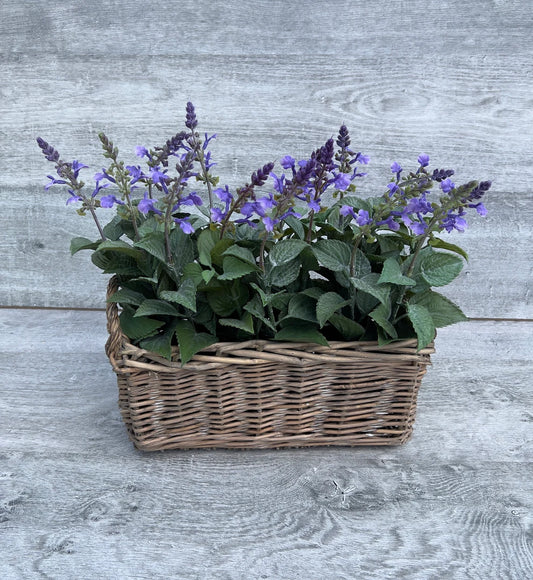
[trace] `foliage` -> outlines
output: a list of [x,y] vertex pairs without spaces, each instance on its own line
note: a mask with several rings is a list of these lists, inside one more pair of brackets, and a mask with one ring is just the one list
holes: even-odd
[[[420,350],[434,339],[435,329],[466,319],[458,306],[432,288],[447,285],[458,276],[467,257],[463,249],[437,236],[440,232],[464,231],[466,209],[470,208],[485,216],[486,210],[480,200],[491,185],[489,181],[454,185],[452,170],[428,170],[429,156],[420,154],[416,171],[406,173],[398,163],[391,164],[392,178],[380,197],[356,197],[356,182],[366,174],[360,169],[369,163],[368,157],[351,149],[348,130],[343,124],[336,140],[330,139],[303,161],[286,156],[280,162],[282,174],[270,162],[253,173],[248,183],[234,191],[218,186],[209,145],[216,135],[200,137],[194,105],[187,103],[185,129],[156,149],[136,148],[145,165],[125,165],[113,143],[102,133],[99,137],[109,166],[94,176],[95,186],[89,194],[78,174],[87,167],[78,161],[64,162],[55,149],[39,137],[38,143],[47,159],[55,164],[56,174],[47,186],[66,185],[70,195],[66,204],[78,203],[80,215],[91,213],[100,235],[97,241],[77,237],[71,241],[71,251],[91,250],[93,263],[105,273],[117,275],[121,289],[109,299],[121,305],[120,321],[124,333],[136,344],[170,358],[172,345],[178,343],[183,363],[211,343],[251,338],[328,344],[328,340],[378,340],[383,343],[416,335]],[[115,208],[114,217],[103,227],[99,221],[100,208]]]

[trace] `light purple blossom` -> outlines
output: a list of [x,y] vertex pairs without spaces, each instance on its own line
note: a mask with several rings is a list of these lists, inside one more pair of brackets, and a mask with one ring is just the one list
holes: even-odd
[[343,205],[340,210],[340,214],[344,216],[351,216],[355,221],[357,225],[362,226],[371,224],[373,220],[371,219],[367,210],[361,209],[356,213],[353,208],[347,205]]
[[199,195],[195,192],[191,192],[190,194],[185,197],[181,199],[177,205],[179,208],[179,205],[186,205],[191,206],[189,205],[201,206],[203,205],[203,201]]
[[119,205],[123,205],[125,204],[121,200],[117,199],[115,195],[110,194],[110,195],[105,196],[100,199],[100,203],[101,207],[106,208],[112,208],[115,204]]
[[88,168],[89,166],[79,162],[80,161],[74,160],[71,165],[71,167],[74,173],[74,177],[77,178],[80,170],[84,168]]
[[343,173],[339,173],[335,176],[334,180],[335,188],[341,191],[345,191],[349,186],[351,183],[351,179],[350,175]]
[[178,224],[182,231],[187,234],[191,234],[195,231],[193,227],[188,220],[190,218],[175,218],[174,221],[177,225]]
[[441,190],[445,193],[448,193],[455,188],[455,184],[448,178],[447,178],[440,182],[440,186]]
[[136,156],[141,157],[141,158],[146,156],[146,157],[150,158],[151,157],[148,150],[143,146],[136,146],[135,151]]
[[280,164],[284,169],[295,168],[295,160],[292,156],[288,155],[286,155],[280,160]]
[[226,217],[226,213],[221,210],[221,209],[217,207],[213,207],[212,209],[211,207],[211,220],[214,222],[218,223],[222,222],[225,218]]
[[159,200],[148,197],[148,192],[145,192],[143,199],[139,201],[138,206],[138,210],[142,213],[146,215],[151,211],[159,215],[162,215],[162,212],[153,205]]
[[377,224],[375,225],[382,226],[386,226],[389,230],[393,231],[397,231],[401,228],[399,223],[395,221],[393,216],[389,216],[387,219],[377,222]]
[[223,188],[219,188],[215,189],[213,193],[222,201],[225,202],[231,202],[233,199],[233,195],[229,192],[229,187],[226,185],[224,189]]
[[364,165],[366,165],[370,163],[370,157],[359,152],[356,156],[353,162],[358,162]]
[[477,213],[481,216],[486,216],[488,212],[488,211],[482,202],[475,204],[469,204],[469,206],[468,207],[476,209]]
[[418,163],[419,163],[421,167],[427,167],[429,164],[430,159],[429,155],[425,154],[420,154],[418,158]]
[[403,170],[403,169],[399,163],[395,162],[393,162],[391,166],[391,171],[399,176],[399,175]]
[[273,187],[278,193],[282,193],[284,189],[285,183],[285,174],[283,174],[279,177],[271,171],[270,176],[273,179],[274,183]]
[[82,201],[82,197],[78,195],[74,194],[75,193],[71,190],[69,190],[69,193],[71,193],[71,197],[68,198],[66,202],[66,205],[69,205],[78,201]]
[[53,185],[59,185],[68,183],[64,180],[60,179],[55,179],[53,176],[49,175],[47,176],[51,181],[43,187],[46,190],[50,189]]
[[314,199],[307,202],[307,205],[309,209],[315,212],[319,212],[321,210],[321,206],[320,205],[319,200],[314,200]]
[[399,186],[395,183],[393,182],[389,182],[391,183],[387,184],[387,188],[389,189],[389,197],[390,197],[395,193],[400,190]]

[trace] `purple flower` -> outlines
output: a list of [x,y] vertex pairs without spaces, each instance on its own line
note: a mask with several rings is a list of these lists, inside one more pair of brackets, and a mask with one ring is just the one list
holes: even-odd
[[159,200],[148,197],[148,192],[144,192],[144,198],[138,202],[138,208],[140,212],[146,215],[151,211],[159,215],[162,215],[162,212],[153,205]]
[[185,126],[193,131],[195,129],[198,123],[195,111],[194,106],[190,101],[186,105],[186,117]]
[[321,206],[320,205],[319,200],[311,200],[307,202],[307,205],[309,209],[315,212],[319,212],[321,210]]
[[356,217],[355,213],[352,207],[351,207],[347,205],[344,205],[340,208],[339,213],[342,215],[346,217],[349,216]]
[[181,199],[178,205],[192,205],[199,206],[203,205],[203,202],[200,196],[198,196],[196,192],[191,192],[189,195]]
[[442,221],[440,227],[450,232],[455,229],[460,232],[464,232],[467,227],[467,223],[463,216],[465,215],[465,211],[461,208],[458,213],[454,213],[450,210]]
[[65,184],[67,183],[65,180],[57,179],[50,175],[46,176],[51,180],[50,183],[46,184],[44,187],[45,191],[46,190],[50,189],[53,185],[61,184]]
[[164,186],[169,179],[165,172],[166,170],[162,172],[162,171],[159,170],[159,167],[156,167],[151,170],[151,178],[154,184],[160,184]]
[[362,226],[368,225],[372,223],[372,219],[369,216],[369,212],[363,209],[360,209],[357,213],[355,221],[356,221],[357,225]]
[[225,219],[226,215],[221,209],[217,207],[213,207],[212,209],[211,207],[211,220],[214,222],[219,223],[221,222]]
[[190,218],[175,218],[174,221],[177,225],[178,224],[182,231],[187,234],[191,234],[194,233],[194,229],[188,220]]
[[486,208],[483,204],[484,203],[479,203],[475,204],[469,204],[469,206],[468,207],[476,209],[477,213],[481,216],[486,216],[488,212]]
[[418,158],[418,163],[419,163],[421,167],[427,167],[429,164],[430,159],[429,155],[425,154],[420,154]]
[[104,180],[104,179],[109,181],[112,183],[116,183],[116,180],[111,176],[107,173],[105,169],[101,169],[103,170],[99,173],[94,174],[94,179],[96,182]]
[[273,179],[274,183],[273,187],[278,193],[282,193],[284,189],[285,183],[285,175],[283,174],[279,177],[271,171],[270,176]]
[[441,190],[445,193],[448,193],[455,188],[455,184],[448,178],[447,178],[442,181],[441,180],[440,186]]
[[88,168],[89,166],[79,162],[80,161],[74,160],[71,165],[72,170],[74,173],[74,177],[77,179],[80,170],[84,168]]
[[389,216],[386,220],[382,220],[375,225],[381,226],[385,226],[392,231],[397,231],[401,228],[399,223],[395,221],[393,216]]
[[103,185],[100,185],[99,180],[98,182],[97,180],[96,185],[92,193],[91,197],[96,197],[101,190],[107,188],[111,186],[110,182]]
[[366,165],[370,163],[370,157],[359,152],[356,156],[354,160],[352,161],[357,162],[358,162],[364,165]]
[[59,162],[60,156],[59,152],[41,138],[39,136],[37,139],[38,144],[46,158],[48,160],[55,163]]
[[274,228],[276,222],[271,218],[269,217],[263,217],[262,220],[265,226],[265,229],[270,232],[272,232]]
[[110,195],[105,196],[100,199],[100,203],[101,207],[106,208],[112,208],[114,204],[120,205],[124,205],[125,204],[121,200],[117,199],[115,195],[110,194]]
[[222,201],[227,203],[232,201],[233,197],[229,190],[229,187],[226,185],[224,189],[223,188],[219,188],[215,189],[213,193]]
[[386,185],[389,190],[389,197],[390,197],[395,193],[400,190],[401,191],[399,187],[396,183],[392,182]]
[[148,150],[143,146],[136,146],[135,151],[136,156],[141,157],[141,158],[147,156],[145,157],[151,158],[151,157]]
[[209,137],[208,136],[207,131],[205,134],[205,139],[202,148],[205,150],[207,148],[210,141],[216,139],[217,135],[218,134],[214,134]]
[[140,166],[125,166],[128,171],[128,172],[132,179],[131,180],[131,185],[135,184],[139,180],[147,177],[142,171]]
[[68,198],[66,202],[66,205],[69,205],[78,201],[82,201],[82,197],[78,195],[74,194],[75,193],[71,190],[69,190],[69,193],[71,193],[71,197]]
[[338,173],[335,177],[334,182],[336,190],[337,189],[341,191],[345,191],[349,186],[351,182],[351,180],[350,175],[343,173]]
[[425,193],[418,198],[414,198],[410,199],[403,213],[409,214],[416,213],[427,214],[433,211],[431,204],[427,201]]
[[398,177],[399,175],[403,170],[403,169],[399,163],[395,162],[393,164],[392,162],[391,169],[392,173],[396,173]]
[[280,160],[280,164],[284,169],[295,168],[295,160],[292,156],[288,155],[286,155]]

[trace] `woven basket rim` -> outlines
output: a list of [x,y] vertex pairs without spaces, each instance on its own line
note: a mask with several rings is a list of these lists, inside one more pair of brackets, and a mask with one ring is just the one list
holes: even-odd
[[[129,372],[135,369],[159,372],[174,372],[183,368],[202,371],[230,364],[252,365],[277,363],[303,366],[311,361],[318,362],[348,364],[355,359],[368,358],[384,364],[387,360],[417,362],[422,360],[429,361],[430,355],[434,353],[434,342],[423,349],[417,351],[417,339],[401,339],[381,346],[377,341],[329,341],[329,347],[313,343],[305,343],[273,341],[259,339],[231,342],[218,342],[199,351],[183,366],[180,360],[179,347],[173,346],[171,360],[166,359],[162,356],[132,344],[121,328],[118,313],[118,304],[108,301],[106,307],[107,325],[109,336],[106,346],[106,353],[113,367],[116,372]],[[108,298],[116,292],[118,284],[114,275],[109,281],[107,294]]]

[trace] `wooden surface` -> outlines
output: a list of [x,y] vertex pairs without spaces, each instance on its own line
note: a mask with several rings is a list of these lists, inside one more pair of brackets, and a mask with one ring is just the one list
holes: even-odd
[[[240,580],[526,579],[533,578],[533,397],[531,389],[533,331],[531,225],[533,218],[533,152],[532,11],[527,0],[391,0],[383,4],[353,0],[163,1],[117,0],[2,0],[0,7],[0,257],[0,317],[0,578]],[[240,185],[258,166],[287,154],[302,158],[347,123],[355,146],[373,158],[359,192],[362,196],[382,193],[392,160],[412,168],[419,153],[429,153],[435,166],[456,169],[456,181],[492,179],[487,218],[473,217],[469,231],[449,237],[472,255],[462,275],[445,292],[476,320],[440,331],[436,356],[422,386],[413,440],[402,448],[324,449],[244,452],[207,451],[142,454],[132,449],[118,411],[115,378],[102,350],[106,339],[104,313],[78,310],[103,307],[106,281],[84,255],[68,256],[70,237],[96,235],[90,222],[64,206],[66,197],[60,190],[44,192],[45,175],[52,169],[37,149],[34,138],[41,136],[56,146],[67,160],[76,158],[91,165],[88,175],[102,168],[96,133],[104,129],[131,163],[135,145],[158,145],[180,129],[186,100],[195,102],[202,130],[219,133],[213,152],[223,184]]]
[[[131,163],[135,145],[158,145],[181,128],[186,100],[195,102],[202,130],[219,133],[213,152],[223,184],[241,185],[256,167],[287,154],[304,157],[333,134],[344,121],[352,130],[353,145],[371,156],[370,174],[361,184],[360,195],[381,194],[389,179],[392,160],[413,168],[419,152],[429,153],[435,166],[456,168],[457,182],[491,178],[494,184],[487,201],[490,218],[473,218],[469,232],[449,237],[470,251],[471,261],[462,277],[446,291],[473,318],[533,318],[530,288],[533,161],[532,11],[529,1],[393,1],[377,6],[358,0],[284,2],[280,0],[227,2],[193,1],[143,3],[139,0],[99,2],[3,0],[0,9],[0,66],[4,77],[0,91],[0,193],[2,201],[0,304],[10,306],[100,307],[106,282],[84,256],[68,257],[69,240],[76,235],[96,236],[89,218],[79,218],[61,190],[42,190],[51,167],[35,146],[38,134],[54,144],[66,159],[77,158],[89,164],[88,176],[102,168],[97,132],[104,129]],[[57,271],[66,273],[58,291]]]
[[176,451],[147,454],[133,450],[119,416],[115,378],[102,351],[105,321],[101,312],[76,312],[0,310],[0,370],[4,378],[0,393],[0,553],[0,577],[8,579],[44,578],[289,580],[302,578],[339,579],[527,579],[533,577],[533,414],[531,342],[533,323],[469,322],[441,331],[433,364],[423,382],[413,439],[401,448],[333,448],[269,451]]

